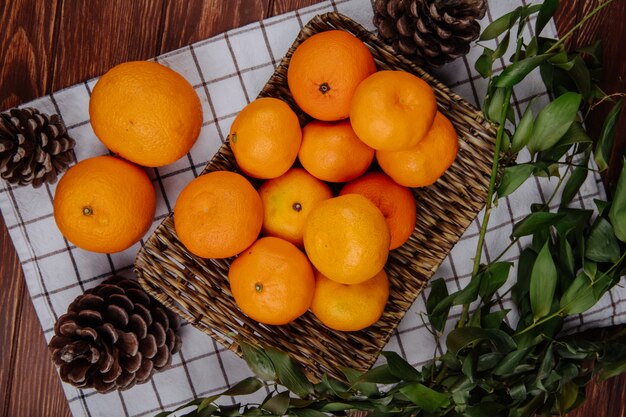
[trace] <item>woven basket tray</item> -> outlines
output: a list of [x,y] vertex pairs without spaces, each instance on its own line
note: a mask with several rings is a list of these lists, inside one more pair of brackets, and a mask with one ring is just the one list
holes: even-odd
[[[333,29],[343,29],[357,36],[370,48],[379,69],[398,69],[416,74],[429,83],[435,91],[440,111],[452,121],[460,137],[460,151],[452,167],[433,186],[414,190],[417,206],[417,225],[409,241],[390,253],[386,268],[390,281],[390,296],[383,317],[375,324],[359,332],[338,332],[326,328],[309,312],[288,326],[266,326],[249,319],[238,309],[230,292],[227,275],[231,259],[203,259],[190,254],[177,238],[171,213],[148,239],[136,257],[135,270],[142,288],[193,325],[233,351],[240,353],[234,335],[253,343],[275,346],[287,352],[303,366],[314,379],[325,373],[343,379],[339,370],[343,365],[364,371],[373,364],[395,329],[422,289],[485,203],[491,168],[495,132],[481,113],[428,74],[395,53],[357,23],[337,13],[329,13],[314,17],[302,30],[259,96],[279,98],[289,103],[304,124],[310,120],[294,103],[287,86],[287,70],[293,51],[303,40],[316,33]],[[219,170],[239,171],[228,144],[224,144],[202,173]]]

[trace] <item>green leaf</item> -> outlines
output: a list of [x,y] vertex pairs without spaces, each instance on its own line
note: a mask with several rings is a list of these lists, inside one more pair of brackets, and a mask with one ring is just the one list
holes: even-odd
[[573,199],[586,179],[588,174],[588,170],[586,167],[586,160],[583,166],[578,166],[574,168],[571,175],[565,184],[562,193],[560,206],[563,207],[567,206]]
[[529,74],[533,70],[554,55],[551,54],[543,54],[523,59],[505,68],[503,72],[498,77],[494,84],[497,87],[510,88],[517,84]]
[[500,119],[505,99],[506,91],[504,88],[496,88],[491,97],[488,106],[486,114],[487,118],[493,122],[500,123],[501,121]]
[[529,349],[524,349],[520,350],[515,350],[507,354],[498,364],[491,372],[495,375],[502,376],[512,373],[515,369],[524,359],[527,356]]
[[363,373],[353,369],[345,367],[341,368],[342,373],[346,376],[347,381],[350,383],[351,389],[358,391],[367,397],[373,397],[378,395],[379,391],[376,384],[367,382],[360,383],[359,381]]
[[509,195],[519,188],[530,176],[536,168],[532,163],[525,163],[523,164],[509,166],[505,168],[499,185],[497,191],[499,198]]
[[451,305],[444,309],[436,315],[433,312],[439,303],[449,296],[444,278],[439,278],[431,282],[431,289],[426,302],[426,308],[429,320],[431,324],[436,331],[442,332],[448,317],[449,311]]
[[532,268],[536,259],[536,254],[531,248],[524,248],[521,253],[518,263],[517,281],[512,288],[512,298],[516,305],[520,306],[524,297],[529,293]]
[[273,381],[277,378],[275,370],[270,358],[260,349],[247,343],[242,340],[238,341],[243,353],[243,357],[249,367],[255,375],[264,380],[269,380]]
[[[596,280],[594,282],[593,288],[594,296],[597,303],[600,299],[612,286],[615,283],[612,277],[602,272],[598,272]],[[616,279],[619,280],[619,273]]]
[[512,265],[510,262],[497,262],[491,264],[483,271],[480,283],[479,294],[483,300],[489,300],[502,285],[507,281],[509,272]]
[[520,237],[530,235],[542,230],[544,230],[555,224],[560,220],[566,216],[562,213],[536,212],[529,215],[519,222],[514,225],[512,233],[512,237]]
[[564,270],[572,276],[576,273],[575,261],[573,251],[571,246],[569,242],[566,238],[560,238],[559,241],[559,258],[560,264]]
[[517,126],[513,135],[511,149],[512,152],[515,153],[519,152],[524,146],[526,146],[530,138],[534,122],[534,117],[532,109],[533,100],[527,106],[521,119]]
[[336,412],[349,410],[355,408],[352,404],[339,402],[333,402],[325,404],[321,407],[320,411],[332,413],[336,413]]
[[559,0],[545,0],[541,6],[537,18],[535,25],[535,36],[539,36],[539,35],[547,24],[552,18],[557,9],[559,4]]
[[385,384],[391,384],[399,382],[401,380],[392,372],[391,372],[389,364],[386,364],[375,367],[368,371],[363,374],[358,380],[359,383],[368,382],[366,383]]
[[573,231],[580,231],[581,236],[584,228],[586,227],[593,212],[592,210],[568,208],[560,208],[559,211],[564,217],[557,222],[554,226],[558,234],[564,237]]
[[510,37],[510,32],[507,32],[505,36],[504,36],[495,50],[493,54],[493,59],[498,59],[502,57],[507,50],[509,45]]
[[323,396],[327,394],[333,395],[337,397],[343,399],[347,399],[351,397],[351,395],[348,391],[348,386],[344,383],[334,379],[329,379],[328,374],[323,374],[321,380],[315,387],[316,394]]
[[594,159],[600,171],[603,171],[608,168],[608,164],[613,146],[617,124],[624,100],[620,100],[611,109],[604,122],[597,145],[596,144]]
[[224,391],[222,395],[236,396],[241,395],[248,395],[253,393],[257,391],[265,385],[258,379],[254,377],[249,377],[239,382],[228,390]]
[[463,362],[462,369],[462,373],[467,377],[470,382],[475,382],[476,378],[476,361],[475,359],[476,355],[476,351],[472,351],[469,355],[466,356]]
[[420,372],[418,371],[403,358],[395,352],[385,351],[380,354],[386,358],[390,373],[394,376],[404,381],[409,382],[416,382],[422,379]]
[[580,104],[582,98],[580,94],[568,92],[562,95],[551,102],[540,111],[535,121],[530,139],[527,146],[529,150],[532,154],[549,149],[557,143],[565,134],[576,118]]
[[583,271],[592,281],[595,280],[598,268],[597,263],[594,262],[587,259],[585,259],[583,265]]
[[585,256],[589,259],[596,262],[609,262],[613,263],[618,261],[621,255],[619,245],[614,233],[612,225],[605,218],[599,218],[591,231],[586,243],[585,252]]
[[493,74],[493,65],[495,60],[494,53],[495,51],[489,48],[484,47],[481,55],[476,61],[474,66],[478,73],[484,78],[490,78]]
[[499,328],[501,324],[506,316],[511,310],[509,309],[502,309],[504,310],[499,310],[486,314],[482,319],[482,323],[483,327],[488,328]]
[[461,350],[471,344],[484,341],[489,341],[492,346],[499,352],[503,353],[507,353],[515,348],[515,343],[507,333],[497,329],[486,329],[471,327],[464,327],[455,329],[449,333],[446,340],[446,344],[448,348],[452,353],[457,354]]
[[477,368],[476,368],[478,372],[482,372],[493,368],[501,361],[504,355],[498,352],[490,352],[482,355],[478,359],[477,364]]
[[519,408],[514,408],[510,409],[509,413],[509,417],[530,417],[537,412],[544,403],[545,393],[541,392],[540,394],[536,395],[529,401],[525,403]]
[[271,397],[261,405],[261,409],[262,408],[277,416],[282,416],[286,414],[290,402],[289,391],[285,391]]
[[280,383],[286,387],[292,392],[302,398],[304,398],[313,393],[313,386],[309,380],[306,377],[299,366],[285,353],[273,347],[268,347],[266,353],[272,362]]
[[314,409],[306,408],[292,408],[290,411],[298,417],[329,417],[328,415],[320,411]]
[[419,383],[411,383],[404,386],[399,391],[409,399],[409,400],[422,409],[431,413],[437,410],[448,406],[451,403],[447,394],[438,392]]
[[478,297],[478,292],[480,285],[481,276],[479,275],[475,276],[466,287],[446,297],[440,302],[436,306],[433,311],[432,315],[439,315],[447,309],[449,310],[452,305],[459,305],[474,302]]
[[[591,144],[592,140],[589,136],[579,120],[577,120],[572,123],[567,131],[563,137],[558,143],[558,147],[569,145],[583,143],[587,143]],[[570,149],[567,146],[566,149]]]
[[[199,417],[209,417],[213,415],[218,409],[218,406],[214,405],[215,404],[211,404],[205,407],[198,407],[194,416]],[[237,415],[239,414],[237,409]]]
[[543,247],[538,255],[532,270],[530,284],[530,299],[533,316],[535,321],[549,314],[551,308],[557,281],[557,271],[549,247],[549,240]]
[[591,75],[587,66],[587,65],[580,55],[576,55],[571,62],[572,62],[572,66],[568,72],[570,76],[575,83],[583,97],[584,97],[585,101],[589,101],[593,98],[591,84],[592,86]]
[[514,26],[515,22],[519,19],[522,8],[518,7],[513,11],[506,14],[497,19],[487,26],[483,31],[480,36],[479,41],[483,41],[493,39],[497,37]]
[[553,343],[550,343],[544,354],[540,365],[538,370],[537,377],[541,380],[547,378],[553,369],[555,364],[553,347]]
[[591,282],[584,272],[580,272],[576,277],[572,283],[563,294],[560,301],[560,307],[566,315],[570,315],[582,313],[592,307],[596,302]]
[[525,384],[523,382],[519,382],[510,387],[509,393],[512,399],[520,401],[526,399],[527,395],[527,392]]
[[478,73],[484,78],[489,78],[492,74],[492,68],[494,60],[493,55],[494,51],[488,48],[484,48],[483,54],[476,60],[475,64],[475,68]]
[[622,168],[614,194],[610,210],[608,216],[613,226],[615,234],[619,240],[626,243],[626,158],[624,158]]

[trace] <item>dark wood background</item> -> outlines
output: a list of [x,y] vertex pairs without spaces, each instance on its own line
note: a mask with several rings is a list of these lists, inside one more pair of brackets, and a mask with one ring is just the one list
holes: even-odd
[[[35,98],[101,74],[122,61],[147,59],[239,26],[314,3],[319,0],[1,0],[0,8],[0,110],[4,110]],[[41,327],[28,294],[21,269],[3,219],[0,217],[0,377],[0,415],[7,417],[28,416],[49,416],[62,417],[70,414],[58,377],[50,361]],[[610,93],[626,91],[626,53],[622,43],[626,36],[626,1],[619,0],[598,15],[572,37],[568,44],[572,48],[582,46],[594,39],[602,39],[605,49],[604,55],[605,73],[603,88]],[[580,417],[621,416],[625,415],[626,377],[588,387],[588,403],[571,415]],[[598,4],[601,0],[562,0],[557,20],[561,34]],[[626,146],[626,111],[618,129],[618,137],[608,181],[615,178],[618,163]],[[593,132],[599,132],[602,118],[610,106],[602,106],[595,111],[590,124]]]

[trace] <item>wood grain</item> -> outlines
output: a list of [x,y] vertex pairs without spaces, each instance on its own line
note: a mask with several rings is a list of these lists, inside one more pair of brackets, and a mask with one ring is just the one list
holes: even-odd
[[124,0],[75,0],[63,2],[59,19],[57,57],[53,71],[52,91],[54,91],[102,74],[115,65],[125,61],[149,59],[155,56],[158,52],[160,22],[162,21],[164,4],[163,0],[128,1]]
[[[7,0],[0,3],[0,111],[56,90],[99,75],[120,62],[136,59],[147,59],[244,24],[313,4],[320,0],[243,0],[239,1],[209,0]],[[0,315],[5,323],[0,333],[0,415],[8,417],[23,416],[69,416],[69,410],[56,373],[50,363],[40,325],[27,292],[20,267],[3,220],[0,220]],[[573,47],[583,45],[592,39],[601,38],[605,44],[605,79],[602,84],[607,92],[626,91],[626,49],[620,45],[625,36],[626,0],[617,0],[611,7],[574,34],[567,44]],[[626,388],[626,376],[609,381],[590,385],[587,391],[588,402],[571,417],[624,416]],[[599,0],[561,0],[562,5],[557,18],[557,26],[562,34],[597,4]],[[622,115],[614,154],[622,153],[626,145],[626,116]],[[598,134],[605,109],[599,107],[588,124]]]
[[0,262],[0,317],[8,319],[3,326],[0,326],[0,363],[4,365],[0,367],[0,405],[4,405],[0,410],[5,414],[10,400],[11,385],[14,375],[14,368],[6,365],[15,363],[15,358],[17,343],[19,336],[19,318],[23,307],[22,298],[26,294],[24,279],[18,259],[11,241],[3,218],[0,218],[0,252],[2,256],[2,262]]
[[12,0],[0,2],[0,69],[0,109],[4,109],[32,99],[48,92],[50,84],[49,70],[54,59],[53,53],[54,24],[57,13],[57,1]]
[[16,341],[16,352],[12,387],[6,413],[7,416],[39,416],[70,417],[71,413],[57,374],[50,359],[43,333],[28,292],[24,291],[21,304],[23,305],[22,313],[19,322],[19,336]]
[[259,20],[268,16],[269,6],[269,0],[246,0],[234,2],[226,2],[222,0],[211,0],[207,1],[199,0],[175,0],[167,2],[166,6],[164,26],[161,40],[160,53],[168,52],[223,32],[229,29],[239,27]]
[[284,13],[304,7],[309,6],[315,4],[319,2],[319,0],[273,0],[270,5],[271,11],[271,16],[276,15]]

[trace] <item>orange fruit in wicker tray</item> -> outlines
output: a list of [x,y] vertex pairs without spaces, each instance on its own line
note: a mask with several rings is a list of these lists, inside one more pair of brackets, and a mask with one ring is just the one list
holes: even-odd
[[141,165],[155,167],[166,165],[179,159],[189,151],[198,137],[202,123],[202,110],[200,100],[193,88],[180,74],[158,63],[143,61],[134,61],[120,64],[111,69],[100,78],[94,87],[89,106],[90,121],[96,135],[110,150],[126,159]]
[[70,242],[83,249],[101,253],[112,253],[124,250],[140,240],[152,223],[156,204],[155,192],[151,182],[147,175],[140,167],[118,158],[109,156],[101,156],[84,160],[69,169],[60,180],[56,188],[53,205],[55,221],[61,232]]
[[238,165],[244,173],[252,177],[266,179],[278,177],[286,172],[292,165],[297,157],[302,137],[302,133],[297,116],[285,102],[275,98],[260,98],[250,103],[238,114],[233,123],[228,136],[232,150]]
[[366,79],[360,84],[354,94],[350,110],[350,121],[354,130],[359,138],[369,146],[377,150],[400,150],[413,147],[424,137],[432,125],[437,109],[435,96],[431,87],[422,79],[410,73],[402,71],[379,71]]
[[389,284],[386,272],[382,270],[372,278],[359,284],[347,285],[333,281],[318,272],[316,276],[316,286],[311,308],[314,315],[326,326],[335,330],[344,331],[356,331],[366,328],[379,320],[383,313],[389,294]]
[[239,254],[256,240],[261,229],[263,221],[263,207],[260,197],[249,181],[239,174],[228,171],[214,171],[198,177],[190,182],[179,195],[174,210],[174,226],[179,239],[191,253],[204,258],[225,258]]
[[251,318],[262,323],[274,325],[281,325],[289,323],[306,312],[310,306],[315,288],[315,282],[313,270],[306,256],[294,245],[284,240],[274,237],[264,237],[257,241],[232,262],[228,275],[231,291],[236,303],[243,312]]
[[332,182],[344,182],[352,180],[362,175],[369,167],[374,157],[375,151],[360,140],[353,131],[348,120],[337,122],[330,122],[312,121],[303,128],[303,138],[301,147],[299,151],[299,159],[303,167],[314,176],[322,180]]
[[378,207],[384,216],[390,231],[390,249],[394,249],[400,246],[406,242],[412,234],[416,224],[416,205],[414,197],[411,190],[398,184],[385,174],[378,172],[371,172],[345,185],[339,195],[354,194],[360,194],[366,197]]
[[426,137],[411,149],[400,151],[377,151],[376,156],[382,170],[390,176],[396,183],[409,187],[421,187],[433,184],[450,166],[455,160],[459,147],[457,132],[451,122],[441,113],[437,112],[433,125]]
[[267,180],[259,189],[259,194],[263,203],[264,209],[263,234],[278,237],[302,247],[304,225],[309,213],[320,202],[332,198],[333,194],[328,185],[313,176],[301,168],[293,168],[278,178]]
[[361,81],[377,70],[371,53],[365,44],[353,35],[341,30],[330,30],[313,35],[300,44],[291,57],[287,76],[289,88],[298,106],[305,112],[317,120],[332,121],[344,119],[348,117],[352,97],[356,88]]
[[349,194],[324,201],[315,206],[307,218],[304,230],[304,246],[309,259],[316,269],[329,278],[335,281],[346,284],[355,284],[368,280],[378,273],[385,265],[389,253],[390,234],[385,218],[378,208],[364,196],[356,194]]

